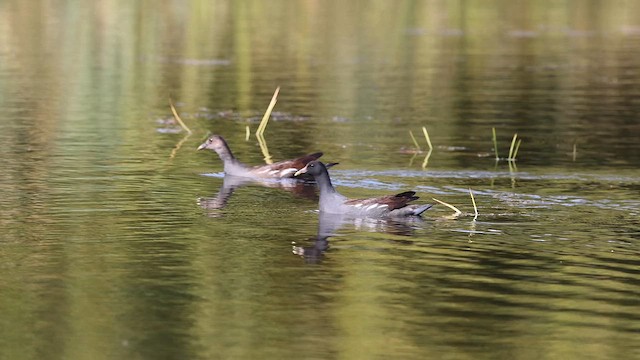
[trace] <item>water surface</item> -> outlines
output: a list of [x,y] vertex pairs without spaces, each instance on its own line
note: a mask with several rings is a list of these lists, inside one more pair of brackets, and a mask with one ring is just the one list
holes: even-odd
[[[6,1],[0,4],[0,158],[0,225],[0,359],[310,358],[611,359],[640,357],[640,196],[640,123],[637,118],[640,102],[640,24],[632,15],[640,10],[634,2],[423,2],[197,1],[193,2],[53,4],[45,1]],[[254,132],[276,86],[282,91],[265,135],[270,155],[276,160],[322,150],[326,161],[341,162],[330,172],[340,192],[353,198],[416,190],[424,203],[436,198],[458,206],[464,214],[452,220],[452,210],[437,204],[421,221],[329,220],[318,215],[314,186],[288,183],[237,183],[223,177],[221,163],[214,153],[194,151],[209,133],[223,134],[242,161],[258,165],[264,159],[255,137],[245,140],[245,127]],[[169,97],[194,134],[188,135],[170,119]],[[523,140],[515,162],[505,161],[514,132]],[[420,127],[427,126],[434,148],[428,158]],[[500,161],[495,162],[491,128],[496,128]],[[468,188],[473,189],[479,213],[475,222]],[[415,152],[408,130],[416,135],[423,152]]]

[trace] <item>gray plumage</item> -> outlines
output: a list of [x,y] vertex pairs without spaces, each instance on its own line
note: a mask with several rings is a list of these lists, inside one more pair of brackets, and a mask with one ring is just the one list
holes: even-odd
[[409,204],[412,200],[417,200],[418,198],[413,191],[409,191],[393,195],[364,199],[349,199],[336,191],[331,182],[326,166],[321,161],[311,161],[302,169],[295,173],[296,177],[303,174],[308,174],[313,176],[319,188],[320,195],[319,202],[319,208],[321,212],[340,214],[346,214],[351,216],[382,217],[395,217],[418,216],[431,207],[431,204],[419,205]]

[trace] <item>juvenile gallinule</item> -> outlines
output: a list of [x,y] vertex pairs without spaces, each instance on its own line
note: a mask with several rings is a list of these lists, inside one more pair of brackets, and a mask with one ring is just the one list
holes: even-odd
[[297,171],[294,175],[308,174],[313,176],[319,188],[319,208],[321,212],[337,214],[344,214],[352,216],[375,217],[394,217],[417,216],[433,206],[429,204],[421,205],[410,205],[409,202],[418,199],[414,191],[409,191],[397,194],[373,198],[361,199],[350,199],[338,193],[332,185],[326,166],[322,162],[314,160],[310,162],[303,168]]
[[316,160],[322,156],[321,152],[310,154],[297,158],[264,165],[252,166],[245,165],[236,159],[223,137],[219,135],[212,135],[196,149],[198,150],[207,149],[214,150],[219,156],[224,164],[224,170],[225,174],[243,177],[280,179],[287,178],[292,178],[297,171],[302,168],[311,161]]

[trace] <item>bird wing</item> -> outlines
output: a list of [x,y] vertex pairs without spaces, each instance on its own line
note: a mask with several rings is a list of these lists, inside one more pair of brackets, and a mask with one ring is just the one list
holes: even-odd
[[263,175],[269,177],[279,177],[283,178],[288,177],[292,177],[295,172],[307,165],[306,164],[319,158],[323,155],[322,151],[317,153],[309,154],[298,158],[280,161],[270,164],[255,166],[251,168],[252,172],[259,175]]
[[354,206],[363,208],[367,207],[371,208],[375,207],[388,206],[388,209],[391,210],[398,209],[406,206],[410,202],[419,198],[420,197],[414,196],[416,192],[410,191],[405,192],[394,195],[390,195],[372,198],[360,199],[351,199],[346,201],[345,204],[346,205]]

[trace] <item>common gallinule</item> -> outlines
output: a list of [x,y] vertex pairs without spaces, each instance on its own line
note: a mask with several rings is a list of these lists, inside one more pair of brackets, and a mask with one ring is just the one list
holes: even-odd
[[310,162],[303,168],[297,171],[294,175],[308,174],[313,176],[319,188],[319,208],[321,212],[340,214],[344,214],[352,216],[375,217],[394,217],[417,216],[433,206],[429,204],[423,205],[410,205],[409,202],[418,199],[414,191],[409,191],[397,194],[373,198],[361,199],[350,199],[338,193],[332,185],[326,166],[322,162],[314,160]]
[[264,165],[252,166],[245,165],[236,159],[223,137],[219,135],[212,135],[203,143],[196,150],[208,149],[213,150],[219,155],[224,164],[224,170],[225,174],[243,177],[280,179],[287,178],[292,178],[297,171],[306,165],[311,161],[316,160],[322,156],[322,152],[310,154],[297,158]]

